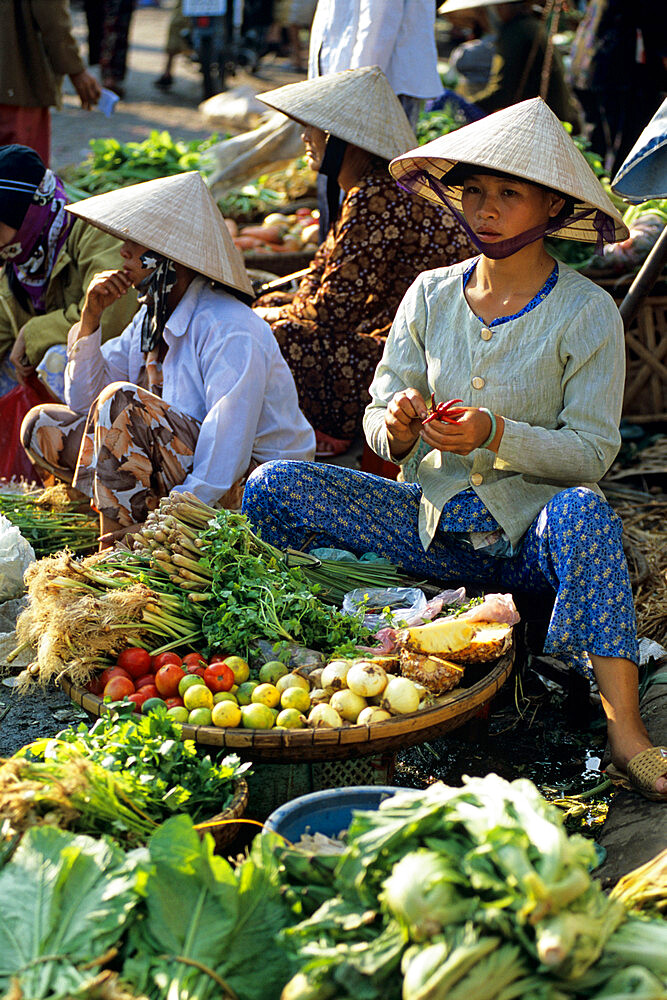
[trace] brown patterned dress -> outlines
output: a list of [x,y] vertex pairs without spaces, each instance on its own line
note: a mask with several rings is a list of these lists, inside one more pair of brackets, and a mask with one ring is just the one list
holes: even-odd
[[[281,305],[281,316],[270,324],[296,382],[300,406],[309,422],[318,430],[337,438],[351,438],[360,431],[363,412],[369,400],[368,389],[402,296],[421,271],[452,264],[476,253],[467,237],[449,211],[403,191],[389,175],[385,164],[376,164],[347,194],[342,204],[339,218],[317,253],[291,302]],[[276,305],[283,297],[266,295],[256,305]]]

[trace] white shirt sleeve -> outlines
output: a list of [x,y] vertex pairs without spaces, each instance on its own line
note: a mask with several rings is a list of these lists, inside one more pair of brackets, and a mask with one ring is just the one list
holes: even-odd
[[119,337],[113,338],[102,345],[100,327],[87,337],[77,339],[80,324],[75,324],[69,332],[67,346],[68,361],[65,370],[65,401],[72,410],[79,413],[86,413],[92,403],[106,386],[113,382],[129,380],[129,366],[130,348],[135,330],[138,330],[143,317],[143,310],[140,310]]

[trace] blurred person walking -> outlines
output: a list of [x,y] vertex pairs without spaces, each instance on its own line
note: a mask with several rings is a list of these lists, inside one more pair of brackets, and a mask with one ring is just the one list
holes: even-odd
[[101,72],[103,86],[124,98],[124,81],[126,73],[130,26],[136,0],[83,0],[88,27],[89,64],[94,65],[99,64]]
[[93,76],[86,70],[73,35],[68,0],[4,0],[0,5],[0,146],[15,143],[28,146],[35,150],[47,166],[49,162],[51,133],[50,106],[61,107],[61,79],[67,75],[75,88],[84,109],[89,110],[98,102],[101,88]]

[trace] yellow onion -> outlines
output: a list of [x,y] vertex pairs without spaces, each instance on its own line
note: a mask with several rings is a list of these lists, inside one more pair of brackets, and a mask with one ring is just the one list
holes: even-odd
[[358,660],[353,663],[347,674],[347,685],[351,691],[364,698],[369,698],[379,694],[385,689],[387,682],[387,675],[382,667],[368,660]]
[[338,659],[332,661],[326,665],[322,671],[320,685],[324,688],[332,688],[336,691],[346,687],[346,678],[352,661]]
[[309,727],[316,728],[338,728],[343,725],[343,721],[338,712],[326,703],[322,703],[315,706],[310,712],[307,719]]
[[391,678],[385,688],[383,694],[382,707],[396,715],[413,713],[418,710],[421,696],[414,683],[408,678],[397,676]]
[[346,688],[335,692],[331,697],[330,702],[331,707],[335,709],[343,719],[352,722],[356,722],[359,715],[362,710],[367,707],[366,700],[350,690]]
[[391,718],[391,713],[377,706],[368,706],[359,713],[357,720],[357,724],[373,724],[379,722],[385,721]]

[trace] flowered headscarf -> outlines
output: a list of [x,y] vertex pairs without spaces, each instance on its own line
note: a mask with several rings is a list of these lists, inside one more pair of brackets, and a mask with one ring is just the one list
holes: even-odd
[[169,294],[174,286],[177,277],[174,262],[170,259],[149,249],[140,257],[143,267],[151,269],[151,273],[144,278],[138,288],[140,294],[138,300],[141,305],[147,305],[141,332],[141,350],[146,356],[155,349],[162,337],[165,325],[170,314],[168,303]]
[[32,196],[28,208],[12,243],[0,249],[0,259],[8,261],[10,285],[22,289],[36,312],[41,313],[45,312],[46,294],[52,270],[74,222],[74,218],[66,212],[64,206],[69,200],[60,179],[49,169],[45,169],[43,176],[38,184],[0,176],[0,191],[20,197]]

